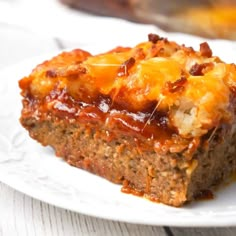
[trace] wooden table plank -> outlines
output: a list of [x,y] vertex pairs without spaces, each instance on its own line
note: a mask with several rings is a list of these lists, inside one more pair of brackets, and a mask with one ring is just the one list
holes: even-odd
[[171,228],[173,235],[178,236],[189,236],[187,235],[196,236],[235,236],[236,234],[236,228],[231,227],[225,228],[227,227],[221,228],[184,228],[173,228],[175,227]]

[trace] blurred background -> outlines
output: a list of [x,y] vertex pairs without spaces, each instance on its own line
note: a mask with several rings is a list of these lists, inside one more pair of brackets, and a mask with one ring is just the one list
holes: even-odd
[[77,9],[83,10],[100,15],[106,15],[124,18],[133,21],[144,23],[149,23],[154,24],[168,31],[176,31],[188,33],[211,38],[215,38],[236,39],[236,0],[174,0],[176,1],[168,0],[115,0],[111,1],[107,0],[59,0],[63,3]]
[[81,48],[95,52],[103,50],[103,45],[107,48],[120,44],[132,44],[146,39],[148,33],[156,29],[152,26],[146,26],[133,23],[129,23],[125,20],[111,17],[99,17],[88,11],[78,10],[58,0],[0,0],[0,68],[18,62],[27,58],[50,52],[54,52],[66,48]]
[[[164,36],[192,46],[197,46],[199,42],[207,39],[228,40],[232,41],[236,40],[236,0],[200,0],[196,1],[190,0],[145,0],[45,0],[0,0],[0,68],[19,61],[26,58],[49,52],[54,52],[59,49],[72,48],[82,48],[86,50],[91,50],[95,53],[119,45],[131,46],[143,40],[147,40],[147,34],[152,33],[156,33]],[[220,49],[216,47],[216,54]]]
[[[0,0],[0,50],[1,54],[0,63],[0,68],[7,65],[28,57],[59,49],[80,47],[94,52],[101,51],[105,48],[111,48],[118,45],[122,45],[131,46],[143,40],[147,40],[147,34],[151,32],[160,34],[181,41],[185,35],[184,43],[194,46],[204,40],[200,37],[211,39],[236,40],[236,0],[200,0],[196,1],[190,0],[145,0],[46,0]],[[99,43],[99,50],[97,46]]]

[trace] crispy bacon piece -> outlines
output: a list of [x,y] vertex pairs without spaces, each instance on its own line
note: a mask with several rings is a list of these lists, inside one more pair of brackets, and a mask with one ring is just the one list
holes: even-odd
[[186,77],[184,77],[182,76],[181,78],[173,82],[171,82],[167,81],[166,84],[167,90],[172,93],[173,93],[183,90],[184,86],[187,81]]
[[204,71],[207,67],[211,67],[212,69],[213,65],[212,63],[205,63],[199,64],[197,63],[193,65],[190,70],[189,73],[194,76],[199,76],[204,75]]
[[200,46],[200,51],[202,56],[207,57],[212,57],[212,51],[209,46],[207,42],[203,42],[205,43],[201,43]]
[[129,70],[135,63],[135,59],[132,57],[130,58],[121,65],[118,70],[118,75],[119,77],[123,76],[127,76],[129,74]]

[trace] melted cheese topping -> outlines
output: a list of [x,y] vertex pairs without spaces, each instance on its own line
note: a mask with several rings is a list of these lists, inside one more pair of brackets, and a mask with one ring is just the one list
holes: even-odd
[[38,99],[43,99],[49,94],[58,90],[64,90],[76,100],[83,101],[92,101],[102,94],[110,97],[113,103],[118,105],[123,109],[134,112],[145,111],[146,108],[155,103],[155,111],[166,112],[169,116],[169,126],[175,128],[182,137],[200,137],[223,122],[230,122],[232,112],[230,109],[230,98],[235,90],[236,84],[236,65],[223,63],[218,57],[213,57],[209,47],[206,43],[200,44],[200,51],[195,51],[191,48],[186,47],[152,35],[150,41],[142,43],[133,48],[118,48],[108,52],[93,56],[88,53],[78,49],[71,52],[64,52],[51,60],[43,63],[34,69],[31,74],[20,81],[23,96],[32,96]]

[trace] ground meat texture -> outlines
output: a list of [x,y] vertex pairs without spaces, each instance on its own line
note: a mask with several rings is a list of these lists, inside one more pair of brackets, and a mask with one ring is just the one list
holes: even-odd
[[[63,158],[67,162],[72,165],[86,170],[103,177],[115,183],[124,185],[123,192],[137,193],[154,201],[159,202],[173,206],[180,206],[189,201],[193,200],[202,193],[229,176],[236,169],[236,159],[234,158],[236,154],[236,134],[234,130],[230,128],[219,128],[215,133],[209,144],[205,145],[208,141],[203,138],[192,156],[188,159],[183,151],[176,153],[166,152],[160,151],[159,153],[153,149],[153,141],[150,141],[149,145],[146,144],[146,139],[134,139],[132,135],[127,135],[117,134],[118,130],[114,127],[109,129],[98,122],[89,123],[80,123],[71,121],[51,115],[47,115],[48,119],[42,119],[38,120],[32,117],[22,116],[21,121],[22,125],[29,131],[30,136],[44,145],[49,145],[54,148],[56,155]],[[224,141],[216,139],[219,135]]]

